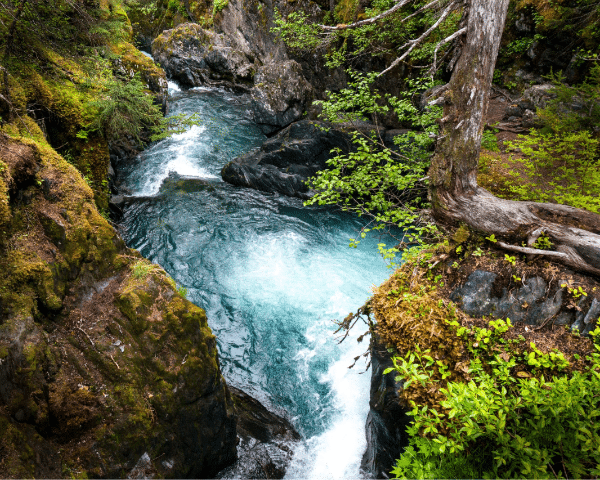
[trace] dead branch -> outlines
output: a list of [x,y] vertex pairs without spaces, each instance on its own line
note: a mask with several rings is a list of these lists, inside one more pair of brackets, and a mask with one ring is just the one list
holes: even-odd
[[402,55],[392,62],[390,66],[381,72],[380,72],[379,76],[384,75],[395,67],[401,62],[419,45],[444,21],[457,5],[456,2],[451,2],[440,16],[436,22],[418,38],[411,40],[401,47],[400,50],[408,47],[408,50]]

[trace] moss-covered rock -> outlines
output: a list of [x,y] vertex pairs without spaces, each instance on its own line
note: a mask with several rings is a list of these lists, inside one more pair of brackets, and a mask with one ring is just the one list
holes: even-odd
[[94,205],[94,194],[78,172],[45,142],[2,135],[0,139],[3,226],[7,229],[5,242],[0,247],[0,449],[0,477],[62,476],[124,477],[146,452],[150,458],[162,458],[151,467],[159,476],[208,477],[235,459],[235,422],[231,400],[219,367],[215,338],[207,325],[205,312],[177,294],[174,283],[161,268],[149,264],[147,269],[134,268],[142,261],[138,253],[129,250]]

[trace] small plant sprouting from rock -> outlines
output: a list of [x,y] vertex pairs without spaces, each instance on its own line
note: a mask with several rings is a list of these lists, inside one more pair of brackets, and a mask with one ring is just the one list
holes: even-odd
[[214,0],[213,5],[213,16],[220,12],[221,11],[228,6],[228,0]]
[[141,260],[137,262],[132,266],[132,276],[138,280],[142,280],[146,278],[150,272],[158,268],[157,266]]
[[182,286],[178,286],[177,289],[177,293],[184,298],[187,298],[188,290],[188,289]]

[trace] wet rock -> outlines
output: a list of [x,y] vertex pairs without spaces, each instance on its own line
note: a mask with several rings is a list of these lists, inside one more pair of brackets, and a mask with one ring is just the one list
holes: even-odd
[[371,339],[371,369],[372,367],[370,398],[370,409],[366,424],[367,449],[362,458],[361,468],[374,478],[390,478],[389,473],[403,450],[408,444],[408,436],[405,431],[410,421],[410,417],[405,413],[409,410],[404,408],[399,404],[399,393],[402,388],[402,382],[395,382],[395,375],[382,375],[385,369],[394,366],[389,354],[377,336],[373,335]]
[[509,318],[514,322],[527,321],[530,309],[537,301],[544,297],[546,290],[546,283],[541,277],[534,277],[524,281],[523,286],[511,292],[504,291],[502,298],[498,300],[496,308],[492,313],[498,318]]
[[477,317],[492,315],[496,318],[510,318],[511,321],[540,326],[550,321],[556,325],[566,325],[578,330],[583,335],[587,335],[596,327],[596,323],[600,317],[600,301],[595,298],[590,301],[586,296],[582,296],[577,303],[576,314],[570,311],[562,310],[565,297],[566,288],[561,286],[567,282],[562,280],[558,282],[559,287],[552,291],[541,277],[535,277],[525,280],[521,287],[510,291],[504,289],[501,299],[491,295],[492,287],[497,274],[476,269],[468,278],[464,285],[455,288],[450,297],[465,313]]
[[238,459],[234,464],[217,474],[216,478],[222,479],[237,478],[276,479],[283,478],[293,454],[294,443],[302,438],[288,420],[281,416],[268,410],[258,401],[237,388],[230,387],[237,417],[238,451]]
[[189,23],[180,25],[174,29],[163,32],[152,44],[152,53],[155,59],[163,68],[169,77],[188,87],[204,85],[221,85],[232,87],[249,86],[252,82],[255,68],[251,60],[230,41],[226,36],[206,30],[196,24]]
[[589,335],[589,332],[595,329],[597,323],[600,318],[600,301],[594,298],[590,307],[583,321],[585,327],[582,333],[584,335]]
[[270,63],[258,68],[255,79],[255,85],[251,90],[254,119],[266,135],[277,131],[299,119],[310,104],[312,97],[312,88],[304,78],[302,74],[302,67],[292,59],[284,62]]
[[[556,291],[553,297],[547,299],[540,304],[535,305],[528,314],[526,320],[528,324],[535,325],[541,325],[546,320],[556,316],[559,312],[562,306],[565,289],[563,287]],[[556,320],[555,323],[559,323]]]
[[497,309],[498,300],[491,297],[491,293],[492,287],[497,275],[490,272],[477,270],[468,277],[467,281],[463,286],[456,289],[450,294],[450,299],[457,303],[465,313],[474,316],[481,316],[488,315]]
[[309,198],[310,192],[305,182],[318,171],[326,167],[326,161],[333,156],[330,152],[334,148],[338,148],[347,153],[352,147],[350,135],[341,130],[326,127],[322,123],[303,120],[291,125],[272,138],[267,140],[260,148],[234,160],[226,165],[221,172],[223,180],[234,185],[249,187],[268,192],[277,192],[290,196]]

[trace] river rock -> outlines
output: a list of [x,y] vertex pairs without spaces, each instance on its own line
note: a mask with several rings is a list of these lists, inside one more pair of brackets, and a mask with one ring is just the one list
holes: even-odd
[[294,443],[300,440],[300,436],[291,423],[283,417],[268,410],[258,401],[237,388],[230,387],[237,417],[238,453],[238,459],[234,464],[217,474],[216,478],[222,479],[239,478],[268,479],[278,479],[283,478],[293,454]]
[[322,123],[303,120],[294,123],[263,143],[261,147],[226,164],[221,173],[224,181],[235,185],[248,187],[268,192],[276,192],[301,198],[309,198],[311,194],[306,183],[309,177],[327,166],[325,162],[332,157],[331,150],[336,147],[347,153],[352,147],[351,136],[342,130],[331,128]]
[[152,53],[155,59],[163,68],[169,77],[188,87],[207,85],[244,86],[249,87],[252,83],[252,79],[255,72],[253,62],[229,40],[225,35],[212,32],[192,23],[186,23],[175,28],[164,32],[152,42]]
[[254,119],[264,133],[268,135],[281,129],[301,117],[305,110],[309,107],[313,97],[312,88],[308,82],[304,79],[301,66],[293,60],[288,60],[283,62],[272,62],[259,68],[255,77],[255,85],[251,90]]
[[394,374],[382,375],[386,368],[393,367],[393,363],[387,351],[377,335],[373,334],[371,338],[371,370],[370,408],[366,424],[367,449],[362,458],[361,468],[374,478],[390,478],[390,472],[394,465],[396,460],[408,444],[409,439],[406,430],[411,417],[406,414],[407,410],[399,404],[399,393],[403,386],[402,382],[396,382]]

